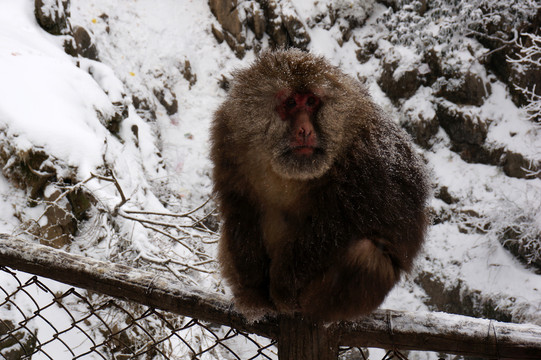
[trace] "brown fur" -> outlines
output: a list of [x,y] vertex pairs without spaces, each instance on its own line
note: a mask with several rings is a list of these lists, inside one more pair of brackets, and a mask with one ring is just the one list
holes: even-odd
[[[379,306],[402,273],[411,269],[412,263],[422,244],[427,223],[425,207],[429,189],[423,164],[412,149],[405,134],[375,106],[366,91],[355,81],[319,57],[296,50],[283,50],[264,54],[251,66],[235,73],[233,86],[228,97],[216,113],[211,132],[211,157],[213,162],[215,190],[223,222],[219,250],[222,272],[232,289],[237,307],[249,315],[275,311],[286,313],[300,312],[324,320],[346,319],[368,313]],[[276,93],[302,93],[308,91],[321,97],[321,106],[311,120],[323,152],[304,161],[284,151],[290,146],[291,123],[280,118],[276,110]]]

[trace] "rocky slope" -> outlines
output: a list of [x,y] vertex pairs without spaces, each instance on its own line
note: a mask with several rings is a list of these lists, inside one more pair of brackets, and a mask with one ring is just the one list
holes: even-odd
[[[377,103],[408,131],[430,165],[434,181],[433,220],[426,246],[415,271],[388,298],[384,307],[413,310],[431,309],[503,320],[541,324],[541,139],[538,106],[541,93],[540,36],[541,13],[534,1],[477,0],[472,2],[420,1],[336,1],[266,0],[190,2],[137,0],[129,4],[111,4],[105,0],[83,0],[27,1],[19,8],[23,18],[47,46],[29,41],[22,47],[5,24],[3,31],[11,42],[0,49],[13,61],[21,61],[36,53],[43,54],[29,83],[66,101],[57,106],[74,112],[56,113],[44,102],[41,115],[48,121],[51,137],[34,135],[31,122],[25,127],[16,106],[0,101],[0,156],[3,198],[13,206],[2,213],[3,232],[15,232],[74,251],[164,271],[159,260],[180,259],[172,270],[186,280],[224,291],[218,275],[187,269],[185,263],[212,272],[217,222],[209,205],[196,213],[205,218],[187,231],[166,227],[167,235],[146,223],[130,219],[123,210],[138,211],[182,212],[193,208],[209,197],[208,125],[213,112],[226,93],[231,70],[252,60],[261,49],[292,46],[322,54],[367,85]],[[25,92],[21,107],[35,102],[43,93]],[[23,85],[19,75],[10,90],[0,84],[5,98]],[[63,139],[79,132],[85,138],[64,144]],[[74,118],[85,118],[85,127],[70,128]],[[60,60],[63,68],[51,73],[55,65],[42,65]],[[68,90],[77,87],[84,90],[79,95]],[[77,152],[78,146],[89,144],[85,151]]]

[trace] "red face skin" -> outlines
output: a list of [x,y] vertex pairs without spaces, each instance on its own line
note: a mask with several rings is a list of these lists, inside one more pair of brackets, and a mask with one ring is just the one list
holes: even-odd
[[304,93],[278,94],[279,103],[276,110],[282,120],[287,121],[290,125],[291,130],[290,137],[290,145],[294,154],[301,156],[311,156],[318,144],[317,135],[313,126],[314,120],[321,103],[320,97],[311,92],[302,92]]

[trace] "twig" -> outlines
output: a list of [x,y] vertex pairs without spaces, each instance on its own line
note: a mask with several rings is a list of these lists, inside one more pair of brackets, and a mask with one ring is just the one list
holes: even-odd
[[100,180],[111,182],[114,184],[121,197],[121,202],[114,209],[118,209],[126,203],[127,203],[129,199],[125,197],[124,193],[113,171],[111,171],[112,178],[111,176],[111,178],[91,173],[92,176]]
[[159,212],[147,211],[129,210],[125,210],[126,213],[134,214],[149,215],[158,215],[162,216],[179,217],[187,217],[192,214],[199,210],[208,204],[213,197],[211,195],[205,202],[194,209],[189,211],[189,212],[181,214],[167,213]]

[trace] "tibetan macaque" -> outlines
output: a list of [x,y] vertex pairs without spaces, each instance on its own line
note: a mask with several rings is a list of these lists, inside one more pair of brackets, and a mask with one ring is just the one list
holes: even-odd
[[237,308],[252,319],[273,312],[289,314],[299,313],[321,321],[350,319],[370,312],[379,306],[404,271],[408,271],[422,244],[427,223],[426,205],[429,189],[424,164],[411,147],[409,139],[399,127],[384,115],[361,85],[322,58],[299,50],[281,50],[263,53],[249,68],[235,72],[230,93],[215,115],[211,131],[211,158],[214,164],[213,178],[222,222],[219,257],[223,276],[231,287]]

